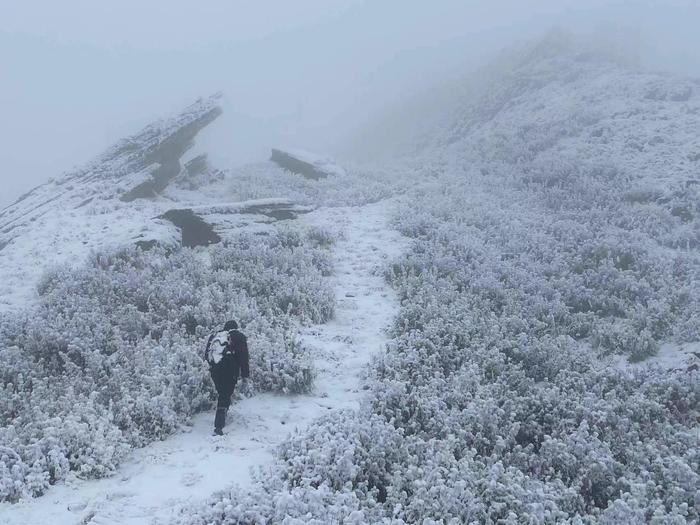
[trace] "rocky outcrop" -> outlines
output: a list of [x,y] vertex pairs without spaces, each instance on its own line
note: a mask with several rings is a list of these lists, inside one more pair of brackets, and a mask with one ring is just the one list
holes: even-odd
[[282,168],[294,173],[313,180],[325,179],[329,176],[344,176],[345,172],[342,167],[338,166],[333,159],[317,155],[313,153],[295,149],[278,149],[272,148],[270,160]]
[[227,233],[245,226],[256,225],[260,227],[277,221],[295,219],[300,215],[312,211],[314,207],[298,205],[287,199],[261,199],[240,202],[198,206],[187,208],[169,210],[157,218],[169,221],[180,230],[182,237],[181,241],[182,245],[187,247],[204,246],[220,242]]
[[173,131],[160,140],[161,130],[156,126],[150,126],[136,137],[135,145],[148,145],[139,149],[137,168],[147,169],[151,176],[121,196],[121,200],[127,202],[140,198],[152,198],[165,189],[168,184],[181,173],[180,159],[184,153],[192,147],[194,138],[200,130],[209,124],[219,116],[222,111],[218,104],[213,103],[218,97],[211,99],[207,103],[200,101],[186,110],[180,117]]
[[182,237],[181,242],[182,246],[188,247],[205,246],[220,242],[221,238],[214,230],[213,226],[204,220],[191,209],[174,209],[166,212],[160,218],[170,221],[180,230]]
[[[21,197],[13,204],[0,211],[0,246],[5,246],[24,229],[43,216],[49,217],[60,210],[67,211],[88,207],[112,209],[115,201],[129,202],[138,199],[154,197],[182,172],[180,161],[183,154],[192,146],[196,134],[220,115],[222,111],[219,105],[220,96],[218,94],[206,99],[200,99],[175,116],[154,122],[136,134],[120,141],[94,160],[82,167],[35,188]],[[196,161],[191,170],[197,171]]]
[[222,171],[212,167],[209,162],[206,154],[201,154],[186,162],[182,171],[175,181],[175,185],[186,190],[197,190],[205,186],[224,179],[224,174]]

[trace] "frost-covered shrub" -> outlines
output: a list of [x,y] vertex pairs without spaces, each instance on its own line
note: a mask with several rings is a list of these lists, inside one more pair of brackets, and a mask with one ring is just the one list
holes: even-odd
[[307,229],[306,236],[310,241],[314,242],[318,245],[323,247],[327,247],[331,246],[335,243],[337,239],[336,234],[326,227],[314,226]]
[[332,175],[324,179],[311,180],[282,169],[271,163],[246,165],[231,171],[229,175],[231,182],[228,190],[233,200],[243,200],[276,197],[293,199],[297,202],[325,206],[356,206],[376,202],[406,190],[408,178],[415,177],[419,171],[414,168],[396,169],[379,168],[375,166],[365,167],[346,167],[347,176]]
[[111,474],[130,449],[168,436],[194,413],[212,406],[213,390],[202,356],[207,335],[229,318],[237,319],[248,336],[251,350],[251,382],[256,391],[308,392],[315,374],[308,349],[295,337],[297,323],[322,323],[333,317],[334,294],[322,277],[330,272],[330,258],[318,244],[289,230],[265,236],[241,235],[227,244],[200,250],[166,251],[158,248],[145,252],[135,248],[109,253],[95,253],[83,267],[60,267],[46,274],[39,285],[40,303],[36,308],[0,318],[0,500],[13,501],[23,496],[42,494],[50,485],[67,476],[100,477]]
[[[397,228],[415,239],[410,252],[392,263],[385,273],[402,302],[387,352],[373,363],[374,383],[362,410],[318,423],[281,446],[276,462],[252,490],[234,489],[214,496],[208,504],[183,513],[181,523],[321,522],[420,523],[618,523],[624,521],[683,523],[700,520],[700,501],[697,496],[700,436],[696,431],[700,392],[697,372],[644,369],[632,373],[600,366],[596,352],[621,352],[636,360],[648,356],[663,339],[697,339],[697,256],[686,252],[671,257],[655,249],[643,231],[610,227],[608,214],[555,212],[542,205],[542,195],[531,189],[498,188],[478,179],[452,179],[447,194],[438,186],[424,186],[397,216]],[[382,451],[381,459],[360,446],[371,441]],[[361,476],[371,474],[372,484]]]
[[[648,357],[660,343],[700,340],[700,200],[697,169],[698,90],[684,80],[624,68],[595,52],[578,49],[556,36],[522,52],[475,98],[454,104],[449,124],[423,135],[430,146],[414,153],[416,164],[429,166],[439,176],[420,183],[396,218],[396,228],[414,239],[411,251],[388,268],[386,274],[402,301],[386,354],[373,363],[374,384],[362,409],[335,422],[333,431],[311,429],[282,447],[275,464],[251,490],[234,489],[214,496],[208,504],[183,513],[181,523],[355,523],[604,523],[700,523],[700,432],[700,378],[697,370],[618,370],[600,361],[601,355],[616,351],[636,360]],[[387,458],[368,467],[383,484],[382,496],[357,482],[355,452],[363,432],[369,432],[377,443],[391,443]]]
[[[700,437],[695,430],[700,404],[700,384],[696,372],[666,372],[650,369],[632,373],[602,368],[588,348],[589,336],[577,338],[569,332],[587,322],[592,339],[613,323],[638,322],[626,317],[614,320],[642,296],[652,307],[655,288],[618,286],[619,279],[635,279],[634,267],[659,276],[662,293],[670,293],[673,279],[657,261],[618,244],[612,256],[609,243],[595,251],[582,235],[581,257],[562,260],[561,255],[532,239],[547,239],[548,222],[537,228],[522,215],[509,221],[506,211],[496,217],[478,208],[476,195],[470,212],[439,211],[434,219],[422,220],[413,201],[410,212],[399,216],[398,226],[417,237],[410,253],[390,265],[386,275],[403,301],[387,352],[373,363],[374,384],[362,410],[328,417],[281,445],[274,465],[262,474],[253,490],[233,489],[217,495],[199,509],[183,511],[181,523],[337,522],[404,523],[617,523],[620,519],[676,523],[697,520],[700,514],[697,496]],[[563,276],[575,278],[570,263],[590,266],[589,300],[574,312],[565,299],[574,296]],[[671,333],[678,317],[670,316],[661,333]],[[655,342],[650,332],[631,339],[637,345],[642,335]],[[576,225],[557,225],[564,232]],[[609,277],[600,280],[594,269]]]

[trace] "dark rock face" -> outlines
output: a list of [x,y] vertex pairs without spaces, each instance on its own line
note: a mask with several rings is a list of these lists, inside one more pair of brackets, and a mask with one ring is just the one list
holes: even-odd
[[299,215],[313,211],[312,207],[299,205],[285,199],[264,199],[225,204],[196,206],[192,208],[169,210],[158,218],[172,222],[181,231],[182,237],[181,244],[186,247],[205,246],[220,242],[226,231],[233,230],[243,226],[248,226],[255,223],[261,225],[282,220],[296,219]]
[[246,201],[232,205],[231,211],[239,214],[256,215],[261,215],[276,220],[286,220],[295,219],[301,214],[310,212],[313,208],[306,206],[297,205],[289,201],[279,199],[279,200]]
[[327,174],[320,171],[310,163],[301,160],[283,151],[276,149],[272,149],[270,160],[274,162],[284,169],[311,179],[316,180],[327,177]]
[[203,220],[190,209],[179,209],[168,211],[160,217],[171,222],[180,229],[182,236],[182,245],[186,247],[207,246],[221,241],[221,237],[214,231],[213,226]]
[[209,166],[206,154],[201,154],[187,162],[185,166],[186,171],[192,176],[194,176],[203,173],[210,168]]
[[343,169],[336,165],[332,160],[307,152],[292,150],[273,149],[272,148],[270,160],[282,168],[294,173],[313,180],[317,180],[326,178],[331,175],[344,175]]
[[201,154],[188,161],[184,166],[183,170],[174,182],[174,184],[187,190],[196,190],[207,185],[224,179],[224,172],[214,168],[210,165],[206,154]]
[[217,118],[223,112],[219,106],[214,106],[197,115],[154,147],[144,152],[142,161],[145,167],[154,164],[159,164],[157,168],[151,172],[151,177],[120,197],[122,201],[129,202],[139,198],[152,198],[165,189],[170,182],[181,173],[180,159],[185,152],[192,147],[194,138],[200,130]]

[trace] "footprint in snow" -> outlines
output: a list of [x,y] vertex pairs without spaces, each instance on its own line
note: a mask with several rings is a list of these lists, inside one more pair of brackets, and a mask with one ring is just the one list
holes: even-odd
[[203,477],[200,473],[192,471],[193,472],[187,472],[182,476],[180,480],[181,484],[187,487],[191,487],[200,482]]
[[112,492],[107,493],[105,497],[107,501],[114,501],[133,497],[137,494],[135,492],[127,491],[118,491]]

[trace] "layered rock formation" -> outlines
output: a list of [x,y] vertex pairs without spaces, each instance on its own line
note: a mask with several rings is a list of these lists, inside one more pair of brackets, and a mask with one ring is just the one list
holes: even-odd
[[[120,141],[88,164],[38,187],[23,195],[13,204],[0,211],[0,249],[8,244],[28,226],[42,216],[50,215],[58,210],[69,210],[98,205],[109,208],[113,206],[110,201],[132,202],[137,199],[154,197],[166,188],[171,181],[183,173],[179,160],[191,146],[197,133],[220,115],[219,94],[199,100],[174,117],[158,121],[146,127],[138,133]],[[190,169],[200,174],[204,171],[195,164]]]
[[211,166],[209,162],[206,154],[200,154],[184,164],[183,168],[179,176],[175,179],[174,184],[177,186],[187,190],[197,190],[212,183],[223,180],[225,177],[223,172]]
[[329,176],[344,176],[345,172],[342,167],[338,166],[333,159],[302,150],[294,149],[278,149],[272,148],[270,160],[274,162],[279,166],[291,172],[313,180],[325,179]]

